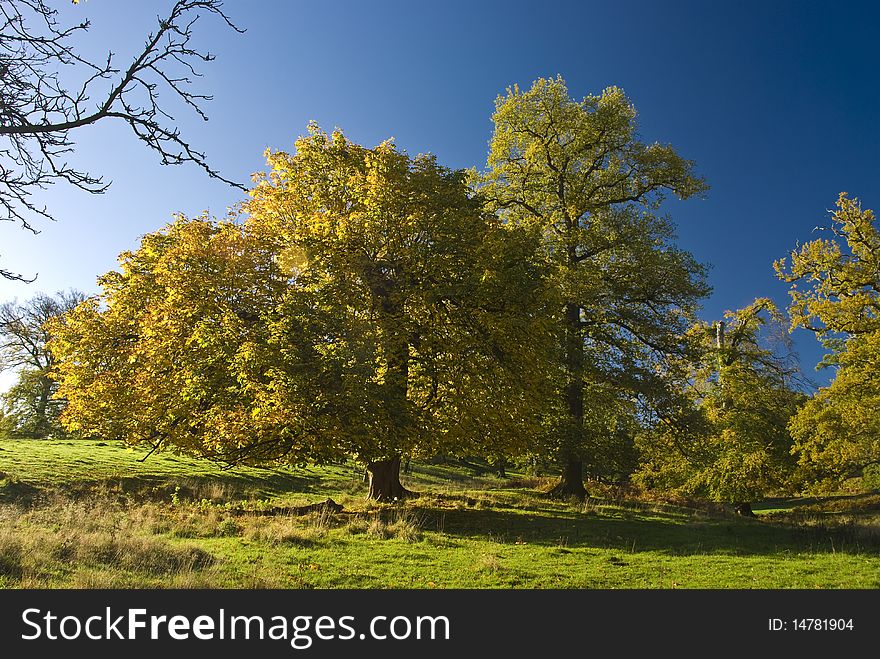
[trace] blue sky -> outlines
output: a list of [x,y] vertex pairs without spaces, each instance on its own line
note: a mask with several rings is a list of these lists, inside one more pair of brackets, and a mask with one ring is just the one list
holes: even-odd
[[[239,35],[207,16],[195,28],[198,41],[216,54],[216,61],[202,66],[196,89],[215,96],[205,107],[211,121],[204,123],[184,108],[172,106],[179,127],[225,176],[245,182],[264,165],[264,149],[289,149],[312,118],[328,129],[339,126],[354,140],[371,146],[391,136],[410,154],[430,151],[449,167],[479,167],[485,162],[494,98],[515,82],[527,88],[536,77],[563,75],[574,97],[597,93],[610,84],[622,87],[638,108],[643,140],[670,143],[693,161],[712,186],[705,199],[669,203],[667,208],[678,228],[680,245],[709,265],[713,295],[705,301],[702,316],[709,320],[764,295],[786,305],[788,288],[773,276],[772,261],[812,237],[842,190],[862,199],[864,207],[880,209],[880,77],[876,47],[880,12],[870,3],[770,2],[548,2],[478,1],[462,2],[226,0],[225,10],[247,33]],[[244,195],[208,178],[193,166],[164,167],[122,125],[102,124],[80,130],[71,162],[114,181],[106,195],[93,196],[58,185],[43,196],[58,222],[40,224],[41,234],[35,237],[10,224],[0,224],[0,263],[7,269],[40,276],[30,285],[0,280],[0,301],[71,287],[95,293],[95,276],[115,267],[118,252],[135,247],[139,236],[162,227],[175,212],[223,214]],[[125,65],[172,1],[89,0],[76,6],[60,3],[64,16],[90,18],[93,28],[81,46],[94,54],[111,48]],[[822,352],[811,335],[797,333],[794,341],[809,374]]]

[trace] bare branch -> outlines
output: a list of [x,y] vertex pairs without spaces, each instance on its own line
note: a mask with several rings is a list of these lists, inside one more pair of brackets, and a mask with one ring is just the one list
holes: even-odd
[[[35,233],[34,219],[54,220],[52,213],[33,201],[36,194],[59,180],[92,194],[103,194],[110,186],[101,176],[82,171],[67,163],[67,156],[75,151],[76,144],[70,131],[105,120],[121,120],[128,124],[135,136],[158,154],[162,165],[195,164],[209,176],[244,191],[246,187],[223,176],[208,164],[205,153],[195,148],[178,133],[167,98],[160,99],[160,92],[170,92],[169,98],[208,120],[201,106],[213,97],[190,89],[194,79],[201,76],[195,65],[213,61],[215,55],[198,50],[191,44],[194,26],[202,15],[214,15],[237,32],[242,32],[223,11],[221,0],[177,0],[166,18],[157,17],[158,29],[146,38],[144,45],[124,71],[114,65],[114,53],[94,63],[79,54],[72,39],[90,28],[88,20],[69,27],[59,26],[57,12],[43,0],[0,0],[0,221],[11,221]],[[75,92],[69,92],[62,79],[70,75],[82,80]],[[32,280],[0,268],[0,277],[24,281]],[[95,105],[90,99],[97,94],[102,100]]]

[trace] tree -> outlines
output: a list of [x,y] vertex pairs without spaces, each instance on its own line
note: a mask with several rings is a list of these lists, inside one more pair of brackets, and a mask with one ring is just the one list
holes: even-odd
[[65,435],[57,418],[64,406],[64,400],[53,398],[57,386],[49,375],[54,366],[54,359],[47,347],[48,337],[46,325],[49,320],[62,315],[75,307],[85,299],[84,294],[78,291],[58,292],[54,297],[40,293],[24,303],[8,302],[0,305],[0,370],[17,372],[18,382],[2,395],[4,410],[2,425],[7,434],[26,437],[39,438]]
[[[165,98],[160,99],[160,92],[169,93],[207,121],[201,105],[212,97],[190,90],[198,62],[210,62],[215,56],[195,49],[191,44],[193,26],[201,15],[216,15],[235,30],[240,31],[223,12],[220,0],[177,0],[166,18],[158,20],[158,26],[125,69],[117,68],[112,52],[102,61],[91,61],[76,49],[75,36],[90,29],[89,20],[68,27],[60,24],[57,11],[42,0],[0,0],[0,80],[0,221],[12,221],[36,233],[32,221],[37,218],[53,219],[50,212],[34,200],[35,193],[60,180],[90,193],[103,193],[110,186],[100,176],[74,168],[66,159],[75,150],[74,133],[84,126],[111,120],[127,123],[137,138],[158,154],[163,164],[195,163],[210,176],[245,190],[210,167],[204,154],[196,149],[180,134]],[[25,280],[21,275],[0,268],[0,275],[8,279]]]
[[538,79],[528,92],[513,86],[497,99],[486,171],[475,179],[481,195],[506,224],[531,228],[543,238],[537,258],[556,296],[555,333],[559,347],[557,364],[547,369],[556,380],[557,400],[555,419],[550,423],[563,473],[555,494],[584,497],[583,467],[589,407],[594,403],[584,394],[594,387],[615,386],[637,398],[650,389],[657,362],[682,350],[680,339],[694,313],[697,300],[708,293],[703,268],[687,253],[673,246],[674,232],[670,220],[655,214],[668,191],[683,199],[705,191],[705,182],[693,174],[693,163],[681,158],[669,145],[645,144],[637,139],[636,110],[621,89],[613,87],[579,102],[570,98],[563,79]]
[[873,211],[862,209],[859,201],[841,192],[831,218],[831,225],[820,229],[833,237],[814,240],[791,252],[789,262],[782,258],[774,264],[779,278],[791,284],[791,329],[802,327],[814,332],[829,351],[820,366],[835,368],[835,377],[829,386],[820,388],[792,421],[791,427],[801,464],[833,482],[866,475],[866,471],[880,463],[880,365],[880,234]]
[[712,324],[699,322],[688,332],[697,355],[677,414],[666,418],[641,437],[640,445],[644,462],[636,479],[645,486],[672,489],[730,504],[742,515],[753,516],[751,503],[762,497],[787,491],[791,487],[795,466],[788,423],[806,397],[796,386],[797,367],[790,343],[784,332],[784,318],[770,299],[760,298],[744,309],[725,313],[724,321]]
[[408,496],[399,479],[400,458],[412,455],[522,447],[529,436],[517,413],[528,412],[532,319],[520,312],[537,280],[521,255],[531,249],[525,236],[499,229],[494,218],[482,212],[460,173],[440,167],[432,156],[407,157],[387,141],[372,150],[352,143],[338,130],[330,136],[312,124],[309,135],[297,140],[295,154],[268,153],[270,172],[258,178],[243,222],[180,219],[162,231],[145,237],[138,250],[122,255],[122,271],[102,277],[103,295],[69,314],[64,325],[53,326],[52,351],[58,355],[61,392],[71,401],[62,419],[70,427],[132,442],[193,452],[230,463],[319,462],[353,455],[368,466],[371,499],[394,500]]
[[444,169],[429,154],[411,158],[397,151],[390,140],[371,150],[352,143],[339,130],[328,135],[312,124],[309,136],[297,141],[295,156],[280,152],[268,155],[272,172],[258,183],[247,209],[253,230],[278,238],[280,254],[290,270],[292,299],[299,302],[304,295],[314,300],[315,316],[323,318],[325,354],[335,362],[334,370],[350,388],[339,408],[347,410],[347,428],[341,433],[353,453],[368,466],[371,498],[386,500],[407,496],[399,480],[400,457],[422,454],[498,451],[499,446],[514,450],[528,439],[530,382],[536,378],[529,355],[534,354],[534,317],[527,313],[538,278],[524,256],[531,248],[527,232],[502,231],[471,194],[462,172]]

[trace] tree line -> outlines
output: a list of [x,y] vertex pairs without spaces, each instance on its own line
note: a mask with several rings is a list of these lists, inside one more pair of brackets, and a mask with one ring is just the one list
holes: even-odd
[[[494,463],[522,459],[554,469],[560,478],[553,495],[585,497],[584,478],[622,480],[731,503],[746,515],[757,498],[868,475],[880,457],[877,418],[880,282],[880,239],[872,213],[842,193],[827,238],[807,243],[774,265],[779,277],[792,285],[788,317],[765,297],[712,323],[698,319],[699,303],[710,293],[705,266],[675,244],[674,224],[660,207],[670,194],[684,200],[705,193],[708,184],[672,146],[640,140],[634,106],[619,87],[574,100],[560,77],[538,80],[527,90],[514,86],[496,100],[488,159],[482,170],[460,171],[444,167],[431,155],[410,156],[388,141],[370,149],[312,124],[291,153],[271,150],[242,210],[224,219],[181,216],[120,256],[120,268],[99,277],[100,293],[85,299],[69,294],[56,299],[58,310],[23,325],[17,319],[36,303],[6,304],[0,319],[5,365],[23,367],[20,383],[7,394],[3,423],[10,434],[69,433],[200,455],[229,464],[303,464],[355,458],[368,469],[370,498],[390,502],[410,495],[400,481],[401,460],[438,455],[480,456]],[[787,332],[799,326],[814,331],[825,344],[835,379],[811,397],[800,384]],[[36,333],[42,361],[21,360],[23,326]]]

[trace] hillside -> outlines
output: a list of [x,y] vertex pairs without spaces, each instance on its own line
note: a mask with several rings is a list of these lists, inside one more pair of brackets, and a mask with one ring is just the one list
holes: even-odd
[[[362,472],[354,463],[317,468],[224,470],[208,462],[166,454],[148,456],[107,442],[0,441],[0,585],[5,587],[418,588],[880,588],[880,495],[868,495],[765,502],[757,520],[741,519],[719,509],[687,502],[662,502],[596,485],[585,503],[553,501],[543,494],[549,482],[512,473],[509,478],[479,477],[450,466],[414,463],[405,484],[422,495],[397,506],[366,501]],[[342,512],[319,511],[298,516],[293,508],[329,498],[343,505]]]

